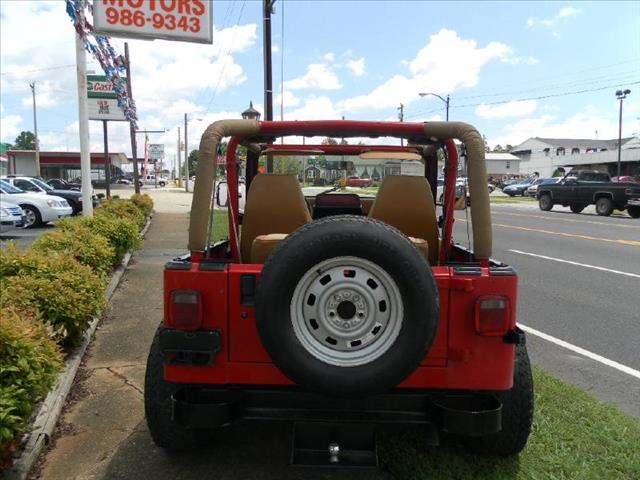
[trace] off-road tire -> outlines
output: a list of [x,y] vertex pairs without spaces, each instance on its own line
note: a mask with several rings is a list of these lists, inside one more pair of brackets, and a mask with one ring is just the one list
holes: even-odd
[[[363,217],[345,215],[328,217],[305,225],[288,236],[271,254],[264,265],[256,294],[256,325],[263,345],[279,369],[295,383],[311,391],[334,396],[360,396],[385,392],[402,381],[417,368],[426,355],[434,339],[439,317],[438,289],[430,266],[409,239],[396,229],[380,221]],[[296,287],[306,273],[322,262],[333,258],[347,256],[356,257],[373,263],[391,277],[400,293],[403,305],[403,315],[399,332],[390,347],[378,357],[362,364],[345,366],[330,364],[313,355],[298,339],[293,326],[291,304]]]
[[502,402],[502,430],[495,434],[467,439],[466,444],[468,449],[475,453],[504,457],[515,455],[521,452],[526,445],[532,426],[534,407],[534,396],[532,372],[526,346],[522,344],[515,347],[514,381],[512,389],[507,391],[497,391],[492,393]]
[[599,197],[596,202],[596,213],[601,216],[609,216],[613,213],[614,209],[613,203],[611,199],[607,197]]
[[145,375],[144,402],[147,424],[153,440],[155,444],[167,450],[182,451],[196,448],[201,442],[202,435],[200,431],[183,427],[173,422],[171,418],[172,414],[171,397],[178,389],[179,385],[164,381],[164,360],[160,350],[158,330],[154,336],[148,357]]
[[34,220],[31,224],[25,223],[25,228],[35,228],[43,224],[42,219],[40,212],[36,207],[29,205],[20,205],[25,212],[25,216],[28,216],[28,212],[32,212],[30,213],[33,214]]
[[631,206],[627,207],[627,213],[633,218],[640,218],[640,206]]
[[572,212],[577,214],[582,212],[586,206],[586,205],[577,204],[573,204],[569,206]]
[[551,197],[548,193],[547,193],[540,195],[539,202],[539,206],[540,210],[545,211],[549,211],[553,208],[554,204]]

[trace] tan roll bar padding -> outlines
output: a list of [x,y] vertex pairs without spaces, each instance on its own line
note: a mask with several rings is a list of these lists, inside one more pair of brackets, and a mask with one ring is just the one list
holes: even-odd
[[201,139],[199,150],[200,154],[196,172],[196,178],[190,215],[189,238],[189,250],[199,252],[205,252],[208,235],[209,221],[209,213],[215,180],[217,152],[218,146],[223,138],[232,136],[245,137],[255,136],[259,131],[259,123],[254,120],[223,120],[211,124],[205,131]]
[[475,258],[480,260],[489,259],[492,253],[492,241],[491,218],[485,159],[485,147],[483,138],[473,126],[462,122],[426,122],[425,127],[425,133],[428,138],[441,139],[452,138],[460,140],[466,146],[466,156],[467,170],[471,202],[471,214],[473,234],[473,249]]

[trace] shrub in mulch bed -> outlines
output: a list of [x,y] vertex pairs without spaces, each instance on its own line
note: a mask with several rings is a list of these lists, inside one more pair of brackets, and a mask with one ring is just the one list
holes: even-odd
[[35,405],[44,398],[54,383],[57,375],[63,367],[62,354],[59,348],[51,338],[50,328],[39,320],[37,312],[33,309],[19,309],[14,306],[5,306],[0,311],[0,472],[9,465],[12,455],[17,447],[17,439],[27,428],[27,423]]
[[153,208],[153,201],[148,194],[134,194],[130,199],[143,213],[147,217],[152,214]]
[[46,256],[35,250],[18,251],[10,247],[0,251],[0,308],[15,306],[25,309],[37,309],[43,322],[51,325],[56,338],[63,346],[74,346],[78,344],[91,319],[98,314],[104,304],[104,294],[105,282],[103,277],[96,275],[90,267],[81,264],[66,252],[48,252]]
[[139,248],[141,241],[139,232],[154,207],[149,195],[137,195],[131,200],[108,200],[96,209],[94,217],[69,219],[59,222],[58,229],[41,237],[27,250],[19,251],[12,245],[0,250],[0,472],[9,465],[14,451],[18,448],[21,435],[28,430],[29,418],[35,407],[46,395],[63,367],[61,347],[68,351],[79,344],[88,325],[104,306],[104,292],[107,276],[128,250]]
[[84,226],[79,226],[71,231],[60,230],[51,232],[42,236],[31,245],[31,250],[46,255],[53,252],[67,252],[82,264],[91,267],[95,272],[101,276],[106,276],[111,270],[115,262],[116,256],[116,252],[105,237],[95,232]]
[[68,232],[74,236],[77,232],[83,233],[86,229],[106,239],[110,245],[115,250],[109,267],[115,267],[120,263],[127,251],[139,248],[141,244],[141,239],[137,224],[133,220],[126,218],[120,218],[109,215],[96,215],[92,217],[77,217],[65,219],[57,223],[57,227],[63,232]]
[[100,206],[94,210],[94,216],[108,215],[120,218],[127,218],[134,221],[140,229],[146,224],[146,216],[141,208],[140,208],[132,201],[116,199],[112,199],[102,202]]

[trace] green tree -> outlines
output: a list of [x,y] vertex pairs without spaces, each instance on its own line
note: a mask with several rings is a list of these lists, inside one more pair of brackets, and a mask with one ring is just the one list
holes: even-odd
[[195,175],[196,170],[199,159],[199,149],[195,149],[190,152],[190,153],[188,157],[188,167],[189,175],[190,177],[194,175]]
[[32,132],[28,131],[23,131],[15,138],[13,149],[18,150],[35,150],[36,146],[35,141],[35,136]]
[[296,157],[284,156],[276,156],[274,159],[274,173],[279,174],[298,175],[300,168],[300,161]]

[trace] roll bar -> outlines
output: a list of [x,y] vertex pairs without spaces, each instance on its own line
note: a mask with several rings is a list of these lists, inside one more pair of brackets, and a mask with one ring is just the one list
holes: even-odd
[[[235,137],[236,141],[248,144],[272,141],[275,137],[288,136],[369,137],[390,136],[406,139],[413,144],[424,145],[439,141],[443,142],[449,158],[458,158],[452,139],[457,139],[466,145],[470,195],[473,199],[471,210],[475,257],[480,260],[487,260],[491,257],[492,239],[489,194],[486,183],[486,166],[484,160],[484,140],[473,126],[460,122],[429,122],[423,123],[344,121],[286,121],[282,122],[245,120],[222,120],[212,124],[205,130],[200,143],[200,160],[197,167],[189,230],[189,248],[193,253],[204,252],[206,248],[209,224],[209,212],[215,179],[215,162],[218,146],[224,137]],[[453,199],[447,198],[445,216],[446,221],[445,232],[449,234],[452,226]],[[447,171],[447,182],[455,178],[456,171]],[[455,194],[454,189],[450,188],[451,197]],[[235,161],[230,156],[227,161]]]

